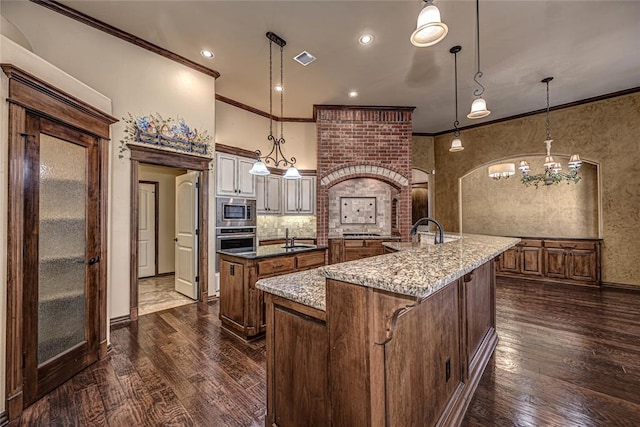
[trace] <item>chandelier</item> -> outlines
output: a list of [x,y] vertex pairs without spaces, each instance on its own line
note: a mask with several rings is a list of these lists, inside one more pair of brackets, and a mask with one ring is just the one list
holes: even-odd
[[[284,179],[300,179],[301,175],[295,166],[296,161],[296,157],[286,158],[282,152],[282,147],[285,143],[285,139],[283,135],[283,94],[284,90],[283,73],[283,49],[287,42],[273,32],[267,32],[266,36],[269,40],[269,99],[270,103],[269,110],[269,121],[270,125],[267,139],[273,144],[271,150],[267,155],[263,156],[260,150],[255,150],[256,158],[257,159],[249,173],[255,175],[269,175],[270,172],[266,165],[272,163],[275,167],[282,166],[289,166],[286,172],[283,176]],[[273,98],[272,93],[273,89],[273,70],[272,49],[273,43],[277,44],[280,48],[280,81],[279,85],[280,99],[280,136],[278,137],[273,135]]]
[[551,154],[551,144],[553,141],[551,137],[549,112],[550,108],[549,95],[549,83],[554,77],[546,77],[541,82],[546,84],[546,139],[544,142],[546,146],[546,155],[544,163],[545,171],[539,174],[533,175],[530,174],[530,165],[524,160],[520,161],[519,168],[523,175],[521,179],[522,183],[528,186],[533,184],[537,188],[540,184],[547,185],[557,184],[563,181],[570,183],[578,183],[581,178],[577,173],[582,163],[579,154],[572,154],[568,163],[569,173],[562,172],[562,167],[560,163],[555,161]]

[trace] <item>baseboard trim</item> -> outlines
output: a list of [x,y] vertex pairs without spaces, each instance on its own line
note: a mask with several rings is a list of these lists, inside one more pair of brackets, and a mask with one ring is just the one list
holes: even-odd
[[175,275],[175,272],[167,272],[163,273],[159,273],[154,276],[149,277],[151,278],[156,277],[162,277],[166,276]]
[[612,282],[602,282],[602,288],[607,289],[616,290],[620,290],[636,292],[640,292],[640,285],[625,284]]
[[2,427],[7,426],[9,422],[8,415],[6,411],[2,411],[1,413],[0,411],[0,427]]
[[209,295],[207,298],[207,302],[210,303],[217,301],[219,297],[216,295]]
[[131,321],[130,315],[123,315],[125,316],[121,316],[110,319],[110,327],[119,326],[127,324]]

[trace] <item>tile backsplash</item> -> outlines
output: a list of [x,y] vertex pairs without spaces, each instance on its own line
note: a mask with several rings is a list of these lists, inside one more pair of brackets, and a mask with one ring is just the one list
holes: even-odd
[[289,236],[301,238],[303,237],[312,238],[316,238],[316,216],[300,216],[296,215],[287,216],[257,215],[257,239],[261,240],[273,238],[285,238],[285,229],[289,228]]
[[395,188],[380,180],[368,178],[357,178],[341,182],[330,188],[328,193],[329,203],[329,234],[338,235],[347,232],[377,233],[383,235],[391,235],[391,202],[393,197],[397,197],[398,192]]

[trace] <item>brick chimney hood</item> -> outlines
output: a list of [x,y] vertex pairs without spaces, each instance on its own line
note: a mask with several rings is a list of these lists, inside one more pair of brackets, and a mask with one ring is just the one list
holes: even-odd
[[407,241],[411,225],[411,186],[412,154],[412,114],[415,107],[361,106],[314,105],[314,116],[317,127],[318,158],[317,165],[317,232],[318,244],[327,245],[328,227],[328,188],[347,179],[358,178],[374,178],[385,182],[399,189],[398,206],[398,230],[403,239]]

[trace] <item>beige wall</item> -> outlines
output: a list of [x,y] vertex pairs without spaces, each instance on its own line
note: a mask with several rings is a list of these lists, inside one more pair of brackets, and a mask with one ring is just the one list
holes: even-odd
[[[637,140],[640,133],[640,93],[636,93],[551,112],[553,142],[553,153],[565,155],[577,152],[584,158],[601,164],[603,245],[603,281],[640,286],[640,247],[636,240],[640,233],[640,147]],[[451,153],[448,150],[453,134],[439,135],[435,140],[436,181],[435,188],[436,218],[441,221],[447,230],[458,231],[458,179],[481,165],[503,158],[544,153],[545,118],[542,114],[462,131],[461,135],[465,148],[463,152]],[[523,186],[522,191],[537,191]]]
[[[272,146],[267,139],[269,132],[269,119],[223,102],[216,100],[216,133],[215,142],[254,151],[258,149],[265,155],[269,152]],[[281,148],[286,157],[296,157],[296,167],[300,169],[316,169],[317,161],[317,144],[316,123],[284,122],[284,129],[285,144]],[[273,121],[274,135],[280,136],[279,127],[280,123]]]
[[[520,180],[520,173],[508,179],[495,180],[488,177],[488,165],[483,165],[461,179],[462,214],[462,231],[467,233],[540,237],[595,238],[599,238],[598,215],[598,177],[596,165],[586,163],[580,168],[581,181],[577,184],[569,184],[563,183],[551,186],[524,187]],[[508,158],[501,161],[515,163],[521,160],[529,161],[533,172],[540,170],[544,161],[544,156]],[[555,156],[556,161],[561,161],[565,168],[568,160]]]
[[412,148],[413,164],[413,168],[416,168],[431,174],[435,167],[434,137],[430,136],[414,136],[412,137],[413,141]]
[[[2,2],[2,14],[26,35],[32,46],[34,53],[112,99],[114,117],[121,118],[130,113],[135,116],[158,112],[164,117],[182,117],[191,126],[215,136],[215,79],[75,21],[30,2]],[[108,277],[109,317],[113,318],[129,314],[129,273],[130,161],[126,158],[118,159],[118,144],[123,135],[124,122],[120,121],[111,127],[112,136],[110,166],[109,231],[109,273]],[[210,293],[214,293],[215,284],[214,265],[210,263],[209,279]],[[211,170],[209,194],[215,194],[215,177]],[[209,242],[209,253],[215,253],[215,239],[211,238]],[[211,196],[209,210],[215,212],[215,199]]]
[[171,168],[153,165],[139,164],[139,181],[151,181],[158,182],[158,249],[158,263],[157,268],[158,274],[169,273],[175,271],[175,245],[174,241],[175,233],[175,177],[187,173],[184,169]]

